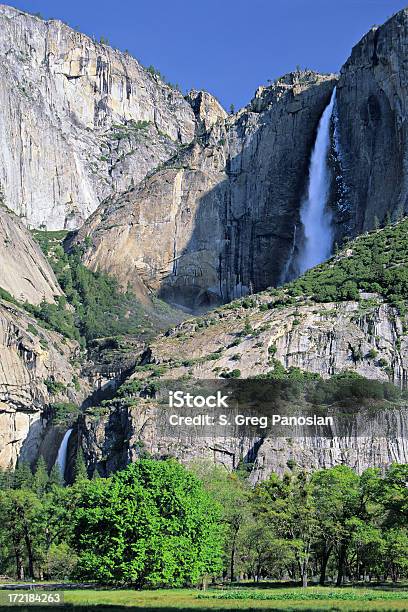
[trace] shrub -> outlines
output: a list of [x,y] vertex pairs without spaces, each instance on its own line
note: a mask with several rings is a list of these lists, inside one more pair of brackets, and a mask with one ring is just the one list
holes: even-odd
[[32,335],[37,336],[39,335],[38,331],[35,326],[30,323],[27,326],[27,332],[31,333]]
[[55,380],[55,379],[51,377],[44,380],[44,383],[50,395],[57,395],[58,393],[63,392],[66,390],[66,385],[60,382],[56,381]]
[[221,377],[226,379],[231,378],[240,378],[241,376],[241,372],[239,369],[235,369],[231,371],[226,371],[221,373],[220,375]]

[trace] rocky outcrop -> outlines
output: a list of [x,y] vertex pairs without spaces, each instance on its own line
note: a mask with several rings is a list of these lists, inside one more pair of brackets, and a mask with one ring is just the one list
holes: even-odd
[[166,370],[166,376],[177,378],[187,374],[199,379],[210,379],[234,369],[239,369],[242,377],[247,378],[272,371],[276,360],[286,368],[294,367],[318,374],[324,378],[349,370],[353,371],[367,378],[393,382],[402,386],[407,380],[408,354],[408,340],[400,317],[395,309],[377,299],[325,304],[303,303],[282,309],[264,309],[264,305],[274,301],[263,294],[258,297],[258,305],[253,308],[232,307],[213,312],[210,318],[186,321],[166,335],[152,342],[149,348],[149,362],[157,364],[163,364]]
[[193,427],[190,434],[181,431],[179,435],[166,435],[161,426],[162,414],[153,401],[139,400],[136,406],[128,406],[101,413],[88,414],[81,418],[74,433],[72,444],[72,457],[76,456],[78,445],[82,448],[91,474],[96,469],[100,475],[106,476],[147,454],[156,458],[174,457],[186,464],[202,459],[216,462],[231,471],[245,464],[250,465],[250,480],[254,483],[267,479],[272,472],[283,474],[292,464],[307,470],[327,468],[343,464],[350,466],[359,473],[370,467],[386,468],[392,463],[408,463],[407,406],[398,409],[381,412],[374,418],[363,409],[355,408],[357,414],[347,433],[337,431],[335,416],[333,429],[324,436],[317,436],[288,433],[285,437],[281,435],[243,435],[238,430],[227,437],[214,435],[200,436]]
[[0,299],[0,469],[15,465],[18,458],[28,462],[35,462],[47,422],[47,409],[52,404],[60,402],[71,403],[79,406],[89,391],[88,384],[81,376],[78,367],[74,365],[79,355],[79,347],[77,343],[65,339],[57,333],[41,328],[36,321],[21,309]]
[[279,282],[293,245],[307,173],[308,163],[318,121],[336,82],[335,76],[324,76],[311,72],[289,74],[270,86],[259,88],[252,102],[236,115],[226,118],[216,101],[205,94],[191,94],[191,101],[197,116],[198,135],[195,141],[138,186],[119,197],[105,201],[85,224],[78,235],[78,242],[93,240],[85,254],[84,261],[91,269],[104,271],[116,276],[125,288],[130,283],[138,292],[153,291],[169,302],[197,311]]
[[197,124],[196,131],[197,135],[200,136],[210,131],[213,126],[218,122],[226,119],[227,113],[216,99],[216,98],[207,92],[192,90],[186,97],[194,112]]
[[408,81],[408,67],[406,61],[408,42],[408,9],[403,9],[380,27],[374,26],[354,48],[350,57],[342,68],[337,90],[338,134],[341,156],[341,171],[347,192],[345,198],[349,219],[349,234],[355,235],[372,228],[377,222],[382,223],[389,213],[391,218],[396,219],[408,210],[408,129],[407,125],[408,105],[407,89]]
[[[252,299],[252,305],[236,303],[213,312],[210,317],[190,320],[152,342],[139,367],[127,381],[145,380],[151,374],[165,385],[172,381],[191,381],[193,394],[199,381],[223,378],[233,372],[244,378],[278,371],[282,366],[319,374],[324,378],[347,371],[355,372],[365,377],[405,385],[407,380],[408,340],[397,311],[373,295],[363,295],[360,302],[318,304],[300,300],[297,305],[281,309],[268,307],[273,301],[266,293]],[[375,417],[356,402],[353,406],[355,417],[345,429],[338,426],[336,408],[332,409],[334,424],[326,435],[312,436],[306,433],[245,436],[239,431],[229,437],[202,437],[193,429],[190,435],[181,429],[179,435],[170,436],[162,426],[160,407],[155,401],[138,398],[136,402],[117,402],[85,415],[80,421],[76,432],[77,442],[81,444],[91,469],[96,466],[101,473],[108,473],[133,461],[145,451],[159,458],[170,454],[186,462],[198,457],[205,457],[221,463],[232,469],[242,462],[253,464],[251,477],[254,482],[268,477],[272,471],[283,472],[292,461],[309,470],[345,463],[360,471],[375,466],[383,468],[393,462],[408,463],[407,424],[407,407],[381,408]]]
[[83,416],[79,421],[73,437],[73,443],[75,450],[80,444],[91,474],[96,469],[100,475],[107,475],[148,454],[156,458],[175,457],[183,463],[188,463],[199,458],[205,458],[216,462],[231,470],[238,467],[243,459],[250,462],[255,461],[260,440],[254,437],[231,436],[227,438],[212,437],[208,438],[197,436],[194,431],[190,436],[166,436],[160,426],[160,414],[154,402],[150,401],[140,400],[137,405],[109,410],[102,414],[96,410]]
[[[363,409],[357,416],[347,435],[339,435],[335,427],[327,437],[300,436],[291,439],[280,437],[261,439],[250,480],[255,483],[265,479],[273,472],[282,473],[286,471],[291,463],[308,470],[324,469],[339,465],[347,465],[360,473],[369,468],[377,467],[384,470],[394,463],[408,463],[408,436],[407,425],[408,405],[400,409],[379,413],[375,419],[371,418],[370,427],[366,427],[368,415]],[[363,429],[365,435],[360,435]]]
[[16,216],[5,209],[0,202],[0,287],[12,295],[17,301],[38,305],[42,301],[53,302],[56,296],[63,295],[50,266],[43,255],[40,248],[22,223]]
[[2,85],[0,92],[0,185],[7,205],[24,218],[29,225],[37,227],[44,225],[51,229],[77,227],[107,196],[123,191],[136,184],[153,168],[174,154],[179,145],[190,142],[194,135],[195,124],[193,111],[180,92],[167,85],[157,76],[150,73],[129,55],[97,42],[56,20],[46,21],[7,6],[0,5],[0,77]]

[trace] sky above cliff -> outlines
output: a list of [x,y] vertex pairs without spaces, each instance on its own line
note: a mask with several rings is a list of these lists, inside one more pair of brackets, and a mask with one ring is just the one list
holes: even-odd
[[183,91],[193,88],[206,89],[215,95],[228,110],[232,103],[236,109],[248,103],[257,87],[299,66],[326,72],[337,72],[348,56],[352,47],[373,25],[382,23],[394,13],[408,4],[408,0],[253,0],[207,0],[197,3],[190,0],[119,0],[115,3],[110,0],[65,0],[57,3],[53,0],[2,0],[7,4],[50,18],[60,18],[72,26],[97,39],[104,37],[113,46],[122,50],[126,49],[146,66],[153,65],[173,83],[179,84]]

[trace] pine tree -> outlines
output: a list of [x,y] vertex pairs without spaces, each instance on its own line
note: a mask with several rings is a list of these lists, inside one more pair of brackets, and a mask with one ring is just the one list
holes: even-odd
[[78,450],[74,468],[74,483],[82,480],[88,479],[88,475],[84,457],[82,450]]
[[36,468],[33,479],[33,484],[32,488],[40,498],[46,491],[49,479],[48,474],[47,466],[44,457],[40,456],[37,462]]
[[247,335],[251,334],[253,331],[249,316],[246,316],[245,321],[244,330],[244,334]]
[[16,468],[14,473],[13,484],[13,489],[31,489],[33,485],[33,475],[30,468],[29,464],[25,462],[19,462]]
[[92,475],[92,480],[96,480],[100,478],[101,478],[101,477],[97,468],[96,466],[95,468]]
[[396,221],[400,222],[401,221],[403,220],[404,216],[404,211],[403,207],[399,206],[396,212],[395,217]]
[[389,226],[392,222],[391,214],[388,210],[387,212],[384,219],[383,226],[385,227]]
[[11,467],[9,467],[3,470],[0,470],[0,490],[9,490],[13,488],[14,477],[14,473]]
[[56,463],[55,463],[51,470],[49,477],[48,484],[48,488],[51,489],[53,485],[55,485],[59,487],[62,487],[64,483],[64,480],[62,476],[61,471],[58,464]]

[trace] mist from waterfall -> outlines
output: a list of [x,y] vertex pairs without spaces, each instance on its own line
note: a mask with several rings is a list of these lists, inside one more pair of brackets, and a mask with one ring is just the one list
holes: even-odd
[[65,480],[64,476],[66,467],[67,459],[67,455],[68,445],[69,439],[73,430],[71,428],[65,433],[60,445],[57,456],[56,463],[58,466],[63,479]]
[[309,166],[309,175],[308,192],[301,208],[301,218],[304,234],[304,243],[298,256],[297,267],[300,274],[325,260],[331,255],[333,242],[332,221],[332,215],[327,205],[330,183],[330,176],[328,164],[328,155],[330,147],[330,123],[335,101],[336,91],[335,87],[328,105],[324,111],[318,126],[316,139]]

